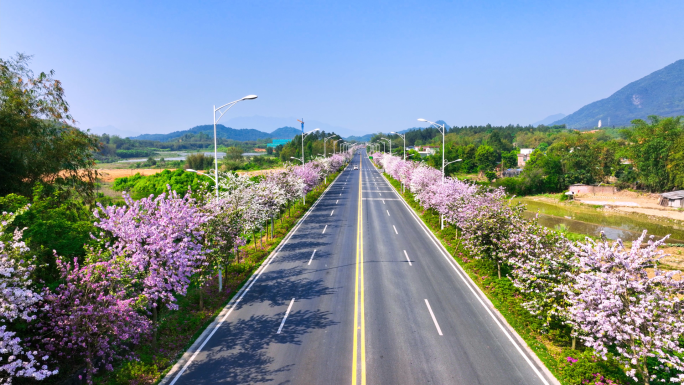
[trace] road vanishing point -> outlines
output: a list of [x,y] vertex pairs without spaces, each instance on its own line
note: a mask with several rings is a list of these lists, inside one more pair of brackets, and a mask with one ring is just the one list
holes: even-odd
[[209,384],[492,384],[553,384],[557,383],[494,309],[484,296],[368,159],[365,151],[359,150],[345,169],[204,333],[162,381],[164,385]]

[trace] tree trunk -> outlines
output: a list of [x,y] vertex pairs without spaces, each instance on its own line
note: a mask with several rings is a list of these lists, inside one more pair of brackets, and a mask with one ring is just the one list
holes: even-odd
[[572,350],[576,350],[576,338],[574,335],[572,338]]
[[153,309],[153,338],[152,345],[154,350],[158,349],[157,348],[157,338],[158,318],[158,310],[155,302]]
[[501,273],[500,262],[497,262],[498,274],[498,278],[501,279]]
[[203,299],[203,293],[202,286],[200,283],[199,288],[199,307],[201,312],[203,309],[203,304],[204,306]]

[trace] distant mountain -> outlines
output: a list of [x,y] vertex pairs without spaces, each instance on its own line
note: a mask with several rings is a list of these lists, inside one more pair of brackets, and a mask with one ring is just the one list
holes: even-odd
[[344,140],[349,141],[366,142],[370,141],[371,137],[376,134],[366,134],[368,135],[360,136],[351,136],[344,138]]
[[[216,126],[217,132],[217,137],[226,139],[230,139],[238,141],[254,141],[260,139],[265,139],[269,138],[278,139],[292,139],[295,135],[301,134],[301,130],[291,127],[281,127],[270,133],[265,132],[253,129],[235,129],[219,124]],[[153,140],[165,142],[179,138],[186,134],[193,133],[191,134],[205,133],[213,138],[213,125],[200,125],[187,130],[177,131],[167,134],[145,134],[130,138],[136,140]]]
[[562,113],[558,113],[558,114],[551,115],[539,121],[532,124],[532,126],[536,126],[543,125],[547,126],[565,117],[566,117],[566,115]]
[[619,90],[609,97],[592,103],[565,117],[551,124],[565,124],[570,128],[585,128],[596,127],[600,119],[603,126],[628,126],[633,119],[645,119],[648,115],[671,116],[684,115],[684,59],[675,62],[638,80],[631,83]]
[[[116,135],[123,138],[131,136],[136,134],[135,132],[123,130],[117,128],[111,125],[100,127],[91,127],[87,129],[93,134],[99,134],[97,135],[107,134],[111,136]],[[87,130],[82,130],[85,131]]]
[[[275,127],[293,126],[298,127],[301,131],[301,127],[296,120],[302,119],[302,116],[294,117],[276,117],[260,116],[256,116],[242,117],[235,117],[223,122],[227,125],[233,127],[248,127],[267,132],[271,130]],[[315,120],[309,119],[304,114],[305,127],[305,131],[309,131],[318,128],[327,132],[334,132],[342,136],[351,135],[358,135],[360,132],[343,127],[336,126]]]
[[270,134],[273,139],[291,139],[295,137],[296,135],[300,135],[301,133],[301,129],[298,129],[293,127],[285,126],[287,127],[282,127],[277,129]]

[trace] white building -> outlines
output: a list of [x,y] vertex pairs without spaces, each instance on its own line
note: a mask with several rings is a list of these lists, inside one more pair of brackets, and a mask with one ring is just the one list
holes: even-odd
[[521,149],[519,154],[517,156],[518,158],[517,163],[519,168],[523,168],[528,160],[529,160],[530,154],[535,150],[533,149]]

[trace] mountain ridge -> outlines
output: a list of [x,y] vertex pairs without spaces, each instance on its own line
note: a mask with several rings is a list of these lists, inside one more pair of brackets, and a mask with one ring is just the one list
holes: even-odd
[[552,123],[554,125],[564,124],[569,128],[579,129],[596,127],[600,119],[603,126],[629,126],[634,119],[646,119],[648,115],[669,116],[684,115],[684,58],[626,85],[608,97],[586,105],[575,112]]

